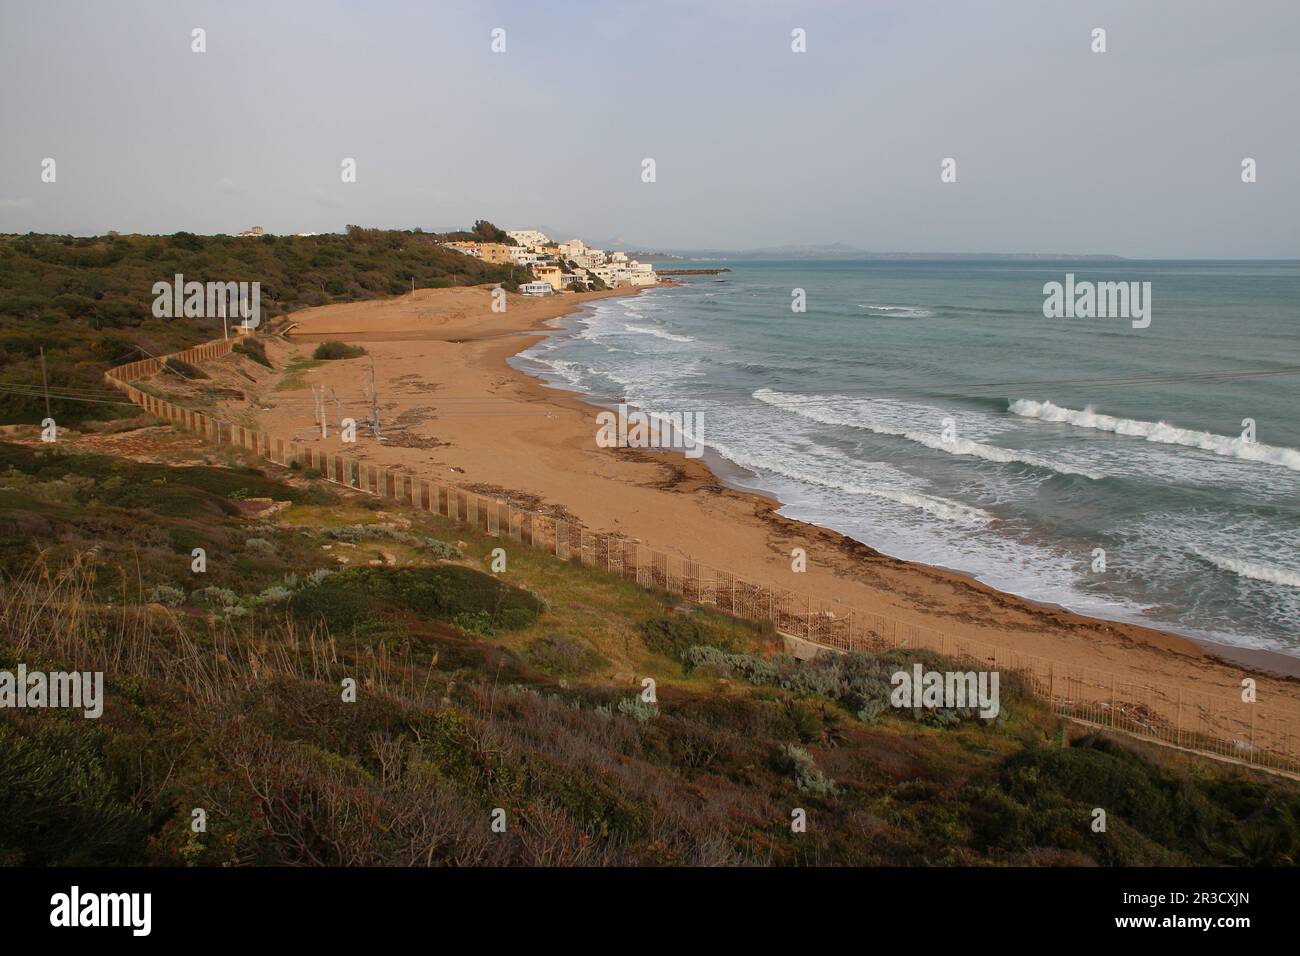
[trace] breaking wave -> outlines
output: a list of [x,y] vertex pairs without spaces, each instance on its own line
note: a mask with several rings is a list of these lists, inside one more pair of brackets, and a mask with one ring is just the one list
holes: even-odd
[[916,306],[906,306],[859,304],[859,307],[880,317],[895,318],[919,318],[930,317],[935,314],[932,310]]
[[1021,399],[1010,403],[1009,411],[1020,416],[1141,438],[1151,442],[1189,447],[1209,451],[1222,456],[1284,467],[1300,472],[1300,450],[1263,444],[1208,432],[1177,427],[1164,422],[1154,422],[1121,418],[1097,413],[1088,408],[1077,410],[1057,406],[1052,403]]
[[876,498],[919,509],[940,519],[968,524],[986,524],[994,519],[988,512],[949,499],[912,491],[888,484],[865,484],[837,479],[823,470],[814,472],[792,467],[788,458],[768,456],[753,450],[742,450],[709,441],[709,445],[722,456],[743,467],[770,472],[787,479],[841,491],[849,494]]
[[[764,388],[755,391],[752,396],[768,404],[783,408],[822,424],[864,429],[874,433],[900,437],[949,454],[964,455],[1004,464],[1023,464],[1059,473],[1099,480],[1107,476],[1101,473],[1072,467],[1027,452],[1005,448],[958,437],[948,440],[941,435],[898,426],[867,417],[871,410],[867,402],[847,397],[801,396]],[[846,414],[836,411],[832,404],[851,405],[862,414]]]
[[692,337],[674,334],[655,328],[645,327],[628,324],[624,324],[624,329],[630,333],[646,334],[670,341],[689,343],[696,341]]
[[1300,571],[1293,570],[1264,562],[1232,558],[1197,549],[1196,554],[1209,563],[1221,569],[1249,579],[1296,588],[1300,588]]

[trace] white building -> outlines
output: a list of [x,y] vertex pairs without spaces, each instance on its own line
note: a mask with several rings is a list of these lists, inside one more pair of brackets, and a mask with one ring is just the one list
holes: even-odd
[[541,257],[539,254],[521,246],[513,246],[509,248],[509,252],[514,262],[522,266],[530,266],[540,261]]
[[519,245],[526,249],[534,251],[550,243],[549,238],[542,232],[535,230],[507,230],[507,235]]
[[550,282],[544,281],[535,281],[527,283],[521,283],[518,288],[520,295],[541,296],[554,294],[554,290]]
[[657,284],[658,277],[650,263],[642,263],[635,260],[627,260],[625,254],[621,261],[610,261],[590,268],[590,274],[599,278],[609,288],[621,288],[631,286],[648,286]]
[[628,285],[626,269],[612,264],[603,264],[590,269],[591,274],[601,279],[607,288],[617,288]]
[[645,286],[657,284],[657,275],[654,270],[652,264],[632,260],[628,265],[626,274],[629,286]]

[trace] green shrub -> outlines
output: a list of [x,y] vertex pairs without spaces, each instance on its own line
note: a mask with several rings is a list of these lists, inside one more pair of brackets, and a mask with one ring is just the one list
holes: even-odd
[[825,734],[825,726],[821,714],[814,708],[798,701],[789,701],[786,707],[786,712],[796,733],[800,740],[806,743],[815,743],[821,741]]
[[330,340],[319,344],[313,353],[313,360],[336,360],[356,358],[366,354],[366,350],[362,347],[349,345],[340,341]]
[[[868,724],[889,712],[935,726],[949,726],[965,719],[974,719],[977,712],[970,708],[920,708],[897,710],[891,706],[892,675],[899,671],[909,671],[918,660],[929,670],[961,670],[956,664],[925,651],[890,651],[880,655],[823,653],[809,661],[800,662],[788,655],[779,655],[769,659],[705,646],[689,646],[680,656],[688,670],[702,669],[720,676],[738,676],[755,685],[779,687],[797,694],[819,696],[839,703]],[[1004,706],[1008,695],[1002,694]]]
[[377,525],[352,525],[338,528],[326,529],[324,535],[332,539],[355,543],[366,540],[377,539],[393,540],[414,547],[427,555],[438,559],[455,560],[462,556],[459,548],[453,544],[427,536]]
[[232,347],[233,352],[243,355],[268,368],[274,367],[266,354],[264,343],[259,339],[246,336],[238,340]]
[[282,604],[291,599],[293,593],[292,589],[283,586],[273,585],[263,590],[253,599],[253,603],[260,605],[273,605]]
[[1002,778],[1003,787],[1011,797],[1027,805],[1041,807],[1060,800],[1105,809],[1108,814],[1125,821],[1164,846],[1191,850],[1214,830],[1224,827],[1231,819],[1190,782],[1149,763],[1101,736],[1084,737],[1067,749],[1041,748],[1023,753],[1007,762]]
[[648,649],[678,660],[688,649],[701,645],[707,645],[726,651],[737,650],[735,640],[720,621],[716,621],[706,612],[695,611],[691,613],[676,613],[642,621],[639,626],[643,642]]
[[606,659],[588,642],[582,639],[561,634],[552,634],[532,641],[527,647],[525,655],[529,662],[545,672],[563,676],[581,676],[592,672],[606,663]]
[[358,568],[339,571],[319,581],[313,581],[295,594],[289,606],[298,617],[321,618],[330,626],[351,629],[371,619],[405,611],[426,619],[451,623],[463,629],[485,634],[531,626],[545,607],[538,596],[473,569],[455,565],[397,568]]
[[826,797],[835,795],[838,789],[834,781],[826,777],[818,767],[811,753],[793,744],[782,745],[778,762],[786,771],[791,773],[799,790]]
[[192,602],[200,606],[227,609],[239,604],[239,597],[233,590],[212,586],[194,590],[190,596]]
[[268,556],[273,556],[276,552],[276,548],[271,542],[263,538],[255,537],[250,537],[244,543],[245,550],[259,555]]
[[126,780],[116,780],[106,764],[103,750],[104,736],[99,729],[85,726],[96,722],[42,722],[20,729],[12,719],[0,716],[0,766],[5,774],[0,790],[0,857],[12,864],[38,867],[124,865],[141,863],[150,825],[147,814],[118,794],[129,793]]
[[192,517],[230,515],[238,513],[236,507],[208,491],[183,484],[144,480],[146,476],[138,473],[133,474],[133,480],[118,482],[110,480],[100,483],[92,494],[96,500],[115,507],[151,512],[166,517]]
[[179,606],[185,601],[186,595],[183,590],[166,585],[157,585],[151,591],[149,597],[150,602],[160,604],[174,608]]
[[497,636],[500,632],[491,614],[484,610],[463,611],[454,615],[452,622],[455,626],[465,631],[491,637]]
[[660,716],[658,705],[641,700],[640,695],[619,700],[617,707],[619,713],[631,717],[639,722],[645,722],[656,718]]

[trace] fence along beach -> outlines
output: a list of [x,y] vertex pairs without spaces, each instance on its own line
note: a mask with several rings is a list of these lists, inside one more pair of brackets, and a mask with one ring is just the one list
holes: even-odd
[[[115,369],[109,378],[146,410],[215,441],[244,448],[277,465],[299,464],[334,482],[440,514],[738,615],[769,621],[790,638],[829,648],[918,646],[1023,674],[1033,690],[1062,714],[1152,739],[1273,768],[1298,770],[1300,698],[1295,683],[1222,661],[1190,641],[1160,631],[1092,619],[1015,598],[943,569],[889,559],[834,533],[779,517],[771,500],[723,487],[704,464],[675,455],[597,448],[594,408],[506,366],[505,361],[532,342],[539,327],[582,300],[515,301],[505,314],[490,313],[488,290],[425,290],[413,297],[323,308],[298,314],[298,329],[314,338],[365,329],[387,421],[421,409],[437,416],[407,425],[404,445],[377,444],[363,435],[354,446],[313,435],[307,384],[314,376],[348,398],[343,408],[359,411],[370,361],[337,362],[302,373],[302,384],[274,391],[283,374],[251,366],[253,402],[227,403],[213,414],[162,400],[132,385],[160,370],[154,358]],[[230,344],[218,341],[178,355],[219,375]],[[266,339],[278,371],[298,352],[293,342]],[[809,572],[791,574],[790,550],[807,548]],[[1242,678],[1259,680],[1259,704],[1241,702]],[[1283,671],[1292,662],[1263,654],[1249,662]],[[423,336],[385,343],[383,334]]]

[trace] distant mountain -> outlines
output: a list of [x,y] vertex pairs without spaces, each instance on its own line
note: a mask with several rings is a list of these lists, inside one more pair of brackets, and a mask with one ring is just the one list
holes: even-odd
[[678,262],[685,261],[685,257],[669,253],[637,250],[626,250],[625,253],[629,258],[644,262]]

